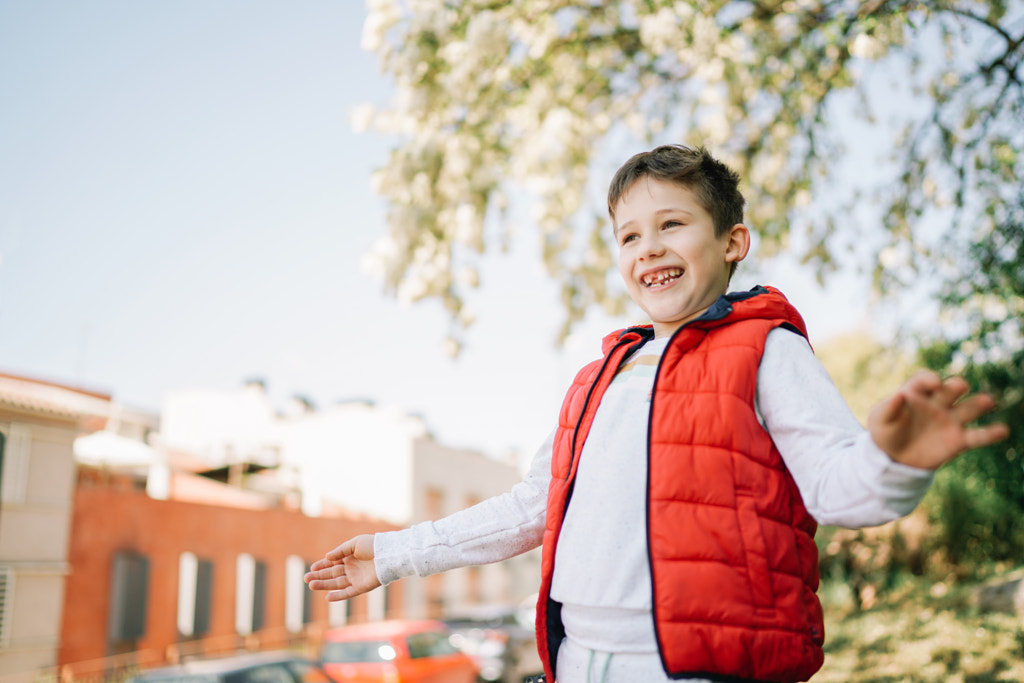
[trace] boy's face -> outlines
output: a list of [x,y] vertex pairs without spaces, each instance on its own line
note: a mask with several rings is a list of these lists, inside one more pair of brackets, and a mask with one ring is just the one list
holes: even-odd
[[697,317],[727,290],[732,262],[743,260],[749,248],[749,231],[741,224],[735,225],[721,237],[716,237],[712,217],[699,202],[691,190],[681,184],[645,177],[628,189],[614,208],[615,235],[619,250],[619,269],[631,298],[652,320],[656,337],[668,336],[684,323]]

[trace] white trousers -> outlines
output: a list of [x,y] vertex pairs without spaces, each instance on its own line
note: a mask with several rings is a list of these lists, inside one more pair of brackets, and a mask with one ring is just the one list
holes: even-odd
[[[564,639],[558,652],[556,679],[557,683],[674,683],[666,675],[662,667],[661,660],[657,652],[645,653],[612,653],[590,650],[568,639]],[[689,679],[689,683],[709,683],[701,679]]]

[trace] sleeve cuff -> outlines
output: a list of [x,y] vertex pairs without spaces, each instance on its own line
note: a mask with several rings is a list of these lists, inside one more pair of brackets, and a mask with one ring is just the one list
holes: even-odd
[[405,577],[414,574],[415,570],[408,554],[402,550],[408,543],[402,543],[402,534],[408,534],[408,530],[383,532],[374,534],[374,564],[377,577],[383,586]]
[[934,478],[934,471],[906,465],[895,461],[872,441],[869,434],[865,432],[864,465],[875,474],[874,478],[882,496],[900,516],[909,514],[925,495]]

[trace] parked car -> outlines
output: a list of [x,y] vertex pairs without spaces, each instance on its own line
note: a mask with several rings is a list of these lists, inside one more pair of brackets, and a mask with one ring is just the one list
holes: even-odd
[[475,683],[479,669],[473,659],[451,644],[451,632],[442,622],[430,620],[391,620],[341,627],[325,632],[321,652],[321,664],[326,672],[338,680],[355,683]]
[[348,683],[340,679],[332,679],[316,661],[288,652],[251,653],[226,657],[191,660],[178,665],[148,670],[129,678],[129,683]]
[[444,621],[453,631],[452,642],[475,660],[480,668],[478,679],[481,683],[521,683],[527,678],[544,672],[537,648],[535,632],[532,623],[533,615],[531,602],[527,611],[486,607],[445,618]]

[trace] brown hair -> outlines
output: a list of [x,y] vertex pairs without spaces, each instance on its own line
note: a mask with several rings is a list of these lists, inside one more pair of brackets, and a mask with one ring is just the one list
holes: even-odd
[[614,224],[615,207],[625,193],[643,178],[650,177],[664,181],[679,183],[692,191],[702,206],[712,216],[716,236],[720,237],[734,225],[743,222],[743,209],[745,201],[738,188],[739,175],[712,156],[704,147],[692,148],[681,145],[664,145],[647,152],[634,155],[617,171],[610,184],[608,195],[608,212]]

